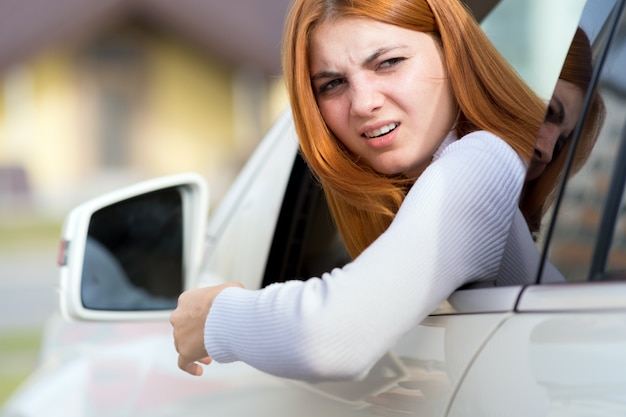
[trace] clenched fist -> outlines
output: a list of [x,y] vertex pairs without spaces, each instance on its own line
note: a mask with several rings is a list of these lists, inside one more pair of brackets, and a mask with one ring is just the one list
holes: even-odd
[[173,311],[170,317],[170,322],[173,327],[173,331],[175,346],[179,355],[178,362],[179,368],[192,375],[201,376],[204,369],[197,363],[209,364],[211,360],[204,346],[204,325],[214,300],[223,289],[234,286],[243,287],[240,283],[233,282],[217,286],[207,287],[186,291],[179,296],[177,308]]

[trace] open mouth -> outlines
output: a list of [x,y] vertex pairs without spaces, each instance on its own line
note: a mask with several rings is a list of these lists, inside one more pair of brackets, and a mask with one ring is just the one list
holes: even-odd
[[364,134],[365,137],[370,139],[379,137],[383,136],[396,129],[399,125],[399,124],[394,122],[372,131],[366,132]]

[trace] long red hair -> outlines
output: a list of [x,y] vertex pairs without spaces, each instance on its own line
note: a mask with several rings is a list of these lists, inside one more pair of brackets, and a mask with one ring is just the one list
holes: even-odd
[[416,31],[432,34],[440,43],[446,68],[460,111],[456,126],[458,137],[477,130],[487,130],[499,136],[513,147],[521,157],[529,160],[533,151],[535,138],[543,118],[546,106],[519,77],[493,46],[470,13],[459,0],[295,0],[287,19],[283,38],[283,70],[302,154],[323,186],[335,220],[349,252],[354,258],[388,227],[400,206],[413,179],[381,175],[362,163],[355,161],[327,127],[319,111],[311,85],[309,66],[310,35],[318,25],[329,19],[346,16],[366,18]]

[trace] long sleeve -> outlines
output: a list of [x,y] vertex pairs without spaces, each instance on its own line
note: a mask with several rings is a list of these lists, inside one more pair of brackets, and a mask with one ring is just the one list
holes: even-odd
[[[518,209],[515,213],[512,222],[500,268],[493,280],[494,286],[525,285],[535,284],[536,279],[540,261],[541,261],[541,254],[532,238],[531,233],[521,211]],[[546,259],[543,270],[542,282],[547,283],[557,283],[566,281],[556,267],[555,267]]]
[[467,282],[494,275],[498,271],[525,174],[525,165],[512,148],[499,138],[487,132],[474,132],[446,146],[413,185],[390,227],[355,260],[342,268],[312,279],[271,285],[261,290],[225,289],[215,299],[205,324],[205,347],[214,360],[221,362],[243,361],[263,371],[284,377],[311,381],[353,379],[364,377],[377,360],[407,331],[421,321],[457,288]]

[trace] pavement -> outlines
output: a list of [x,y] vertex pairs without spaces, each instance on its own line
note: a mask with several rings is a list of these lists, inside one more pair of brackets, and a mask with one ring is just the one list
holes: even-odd
[[[58,269],[56,265],[56,248],[52,242],[42,247],[23,249],[0,250],[0,341],[9,341],[9,345],[5,344],[0,353],[0,410],[5,401],[28,375],[36,368],[39,355],[39,343],[36,339],[37,335],[41,335],[48,319],[57,309],[57,293]],[[18,346],[11,347],[11,341],[20,335],[32,335],[28,338],[36,337],[30,342],[20,342]]]
[[34,249],[16,251],[0,252],[0,332],[30,328],[41,328],[52,313],[57,310],[57,298],[58,268],[56,264],[57,247],[42,247]]

